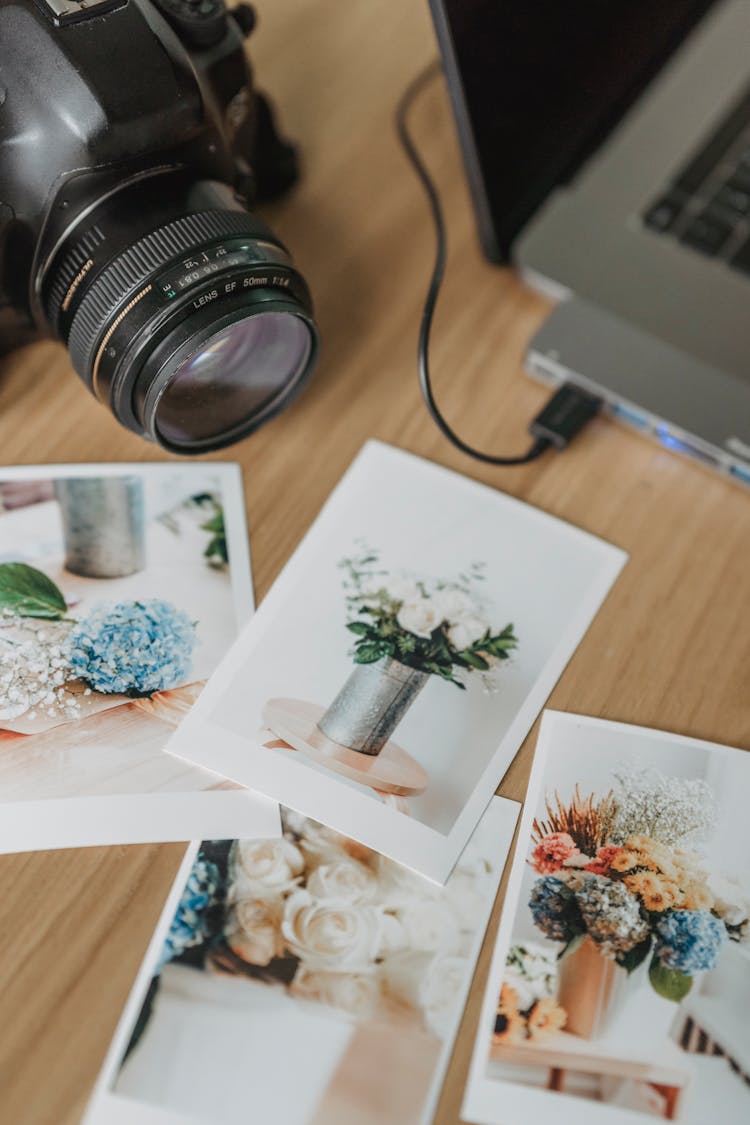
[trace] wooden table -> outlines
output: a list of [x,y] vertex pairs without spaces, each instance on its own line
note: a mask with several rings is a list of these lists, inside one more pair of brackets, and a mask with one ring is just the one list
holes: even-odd
[[536,1068],[548,1070],[547,1090],[562,1092],[566,1090],[566,1077],[570,1072],[612,1078],[622,1078],[649,1085],[662,1097],[664,1106],[663,1119],[677,1120],[683,1092],[690,1082],[690,1070],[685,1067],[685,1052],[669,1039],[652,1051],[646,1050],[638,1057],[631,1047],[623,1047],[622,1043],[601,1044],[561,1031],[545,1040],[527,1041],[512,1045],[498,1044],[491,1048],[491,1060],[503,1065]]
[[[415,363],[416,333],[434,241],[420,189],[398,148],[392,128],[392,109],[405,84],[436,52],[425,0],[289,0],[282,4],[259,0],[260,26],[251,43],[258,81],[275,96],[288,131],[303,144],[306,177],[292,197],[268,210],[265,216],[291,248],[314,293],[324,345],[316,380],[290,410],[228,454],[244,467],[256,589],[261,598],[366,437],[382,438],[500,488],[629,550],[630,561],[550,698],[552,706],[750,747],[748,684],[750,661],[750,497],[747,492],[602,419],[595,422],[569,451],[522,468],[490,469],[457,454],[433,427],[418,396]],[[68,1125],[79,1118],[183,850],[177,844],[21,855],[0,860],[0,1117],[14,1125]],[[438,394],[448,416],[475,443],[505,454],[526,448],[526,425],[548,393],[522,375],[523,346],[546,312],[546,302],[482,260],[445,92],[436,82],[415,113],[415,128],[444,194],[451,244],[448,279],[435,327],[433,356]],[[0,379],[0,446],[4,463],[167,458],[118,426],[74,377],[62,348],[45,342],[5,360]],[[496,909],[442,1099],[437,1121],[455,1123],[497,921]],[[536,736],[536,726],[502,783],[502,794],[523,798]]]

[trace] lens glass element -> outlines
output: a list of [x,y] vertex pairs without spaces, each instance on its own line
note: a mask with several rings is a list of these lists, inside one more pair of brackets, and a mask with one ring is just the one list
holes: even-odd
[[311,333],[305,321],[291,312],[258,312],[232,324],[207,339],[201,348],[178,367],[160,398],[156,410],[156,429],[167,442],[179,445],[210,439],[229,432],[258,414],[303,373],[312,349]]

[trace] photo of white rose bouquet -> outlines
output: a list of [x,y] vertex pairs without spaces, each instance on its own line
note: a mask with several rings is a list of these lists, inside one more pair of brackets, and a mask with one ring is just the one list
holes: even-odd
[[100,1117],[93,1113],[91,1121],[106,1121],[109,1104],[127,1120],[138,1121],[138,1107],[226,1125],[242,1125],[250,1097],[255,1118],[292,1125],[378,1125],[420,1125],[431,1117],[513,831],[517,807],[497,797],[490,804],[446,885],[442,887],[315,821],[282,807],[282,837],[266,839],[207,841],[191,846],[136,984],[137,1005],[129,1006],[113,1046]]
[[467,959],[492,885],[492,857],[477,857],[460,864],[443,889],[390,860],[290,810],[282,810],[283,836],[277,839],[204,845],[198,855],[164,947],[163,962],[176,960],[289,988],[292,995],[330,1005],[357,1019],[387,1019],[395,1011],[429,1033],[442,1039],[460,986],[470,969]]

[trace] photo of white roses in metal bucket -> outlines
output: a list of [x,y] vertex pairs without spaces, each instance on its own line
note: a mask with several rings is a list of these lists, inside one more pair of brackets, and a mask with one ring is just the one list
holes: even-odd
[[220,782],[199,770],[184,768],[161,752],[168,737],[198,696],[202,686],[253,609],[240,477],[235,466],[112,466],[52,466],[0,470],[0,850],[183,838],[205,824],[194,815],[225,799],[246,809],[248,797],[237,791],[218,797]]
[[625,561],[624,552],[506,496],[401,451],[371,441],[355,461],[250,623],[207,687],[205,694],[169,743],[169,752],[218,772],[321,821],[440,881],[445,879],[556,680],[584,634]]
[[750,762],[744,752],[657,731],[548,711],[544,717],[481,1021],[463,1114],[468,1121],[497,1125],[554,1115],[556,1121],[588,1125],[623,1125],[653,1119],[705,1125],[718,1110],[723,1121],[750,1121],[750,1040],[746,1027],[750,994],[750,836],[746,815]]
[[431,1120],[487,922],[513,834],[518,805],[494,797],[445,886],[440,886],[318,823],[282,809],[283,837],[271,840],[207,841],[192,847],[179,874],[114,1041],[86,1118],[87,1124],[176,1121],[245,1123],[249,1116],[268,1125],[414,1125]]

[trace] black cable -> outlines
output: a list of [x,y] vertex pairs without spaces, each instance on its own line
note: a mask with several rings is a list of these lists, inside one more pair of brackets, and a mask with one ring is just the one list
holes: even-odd
[[408,125],[408,115],[419,94],[443,70],[439,60],[434,60],[415,77],[401,97],[395,111],[396,130],[401,144],[425,191],[435,228],[436,244],[435,260],[423,308],[418,343],[418,364],[420,388],[426,405],[434,421],[445,437],[462,452],[483,462],[495,465],[520,465],[536,459],[550,447],[563,448],[568,442],[599,409],[601,402],[570,384],[563,384],[530,426],[535,441],[526,453],[516,457],[505,457],[489,454],[476,449],[463,440],[446,421],[435,400],[429,366],[429,342],[433,317],[444,275],[447,255],[447,234],[438,190],[411,136]]

